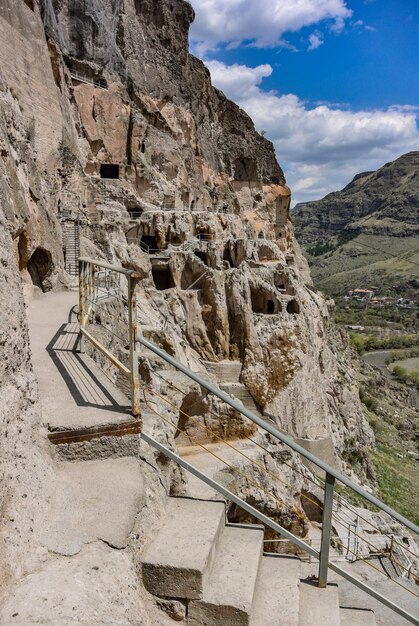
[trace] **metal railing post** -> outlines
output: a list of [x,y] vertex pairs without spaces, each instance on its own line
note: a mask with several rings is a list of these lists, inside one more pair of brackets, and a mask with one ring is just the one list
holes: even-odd
[[[85,263],[79,259],[79,317],[80,331],[84,326],[85,304],[84,295]],[[78,346],[79,352],[84,353],[85,351],[85,339],[81,331],[80,334]]]
[[141,409],[140,410],[139,389],[138,351],[137,344],[137,316],[136,287],[139,279],[129,276],[128,279],[129,308],[130,350],[131,389],[132,414],[135,416],[140,417]]
[[318,579],[318,587],[322,588],[326,587],[327,583],[330,545],[330,541],[332,525],[333,501],[335,478],[326,472],[325,490],[323,508],[321,545],[320,550],[319,574]]

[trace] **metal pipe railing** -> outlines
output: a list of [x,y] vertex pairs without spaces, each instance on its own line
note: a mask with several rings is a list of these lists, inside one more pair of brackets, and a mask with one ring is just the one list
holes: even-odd
[[[87,257],[79,257],[79,301],[80,333],[79,352],[85,352],[85,340],[87,340],[130,379],[131,391],[131,401],[132,415],[140,417],[139,384],[139,378],[137,340],[137,313],[136,288],[140,275],[134,270],[126,269],[101,261],[91,259]],[[129,329],[129,367],[127,367],[114,355],[95,337],[88,330],[91,306],[94,301],[96,271],[98,267],[124,275],[128,282],[128,307]]]
[[240,413],[268,432],[276,438],[325,472],[351,489],[372,504],[388,514],[394,519],[408,528],[415,533],[419,535],[419,527],[384,503],[357,485],[352,481],[329,465],[322,461],[298,444],[294,442],[292,438],[280,432],[270,424],[255,414],[214,385],[183,365],[164,351],[148,340],[139,335],[139,342],[164,360],[225,402]]
[[[84,257],[79,258],[80,291],[79,299],[80,309],[80,350],[84,352],[84,339],[88,340],[118,367],[131,378],[132,412],[138,417],[140,413],[139,396],[139,377],[137,344],[140,343],[158,356],[250,420],[326,473],[320,552],[298,537],[252,507],[243,500],[186,462],[173,452],[144,434],[144,440],[215,489],[229,500],[233,502],[312,556],[319,560],[319,568],[318,583],[319,587],[326,587],[329,568],[342,576],[387,606],[413,623],[419,625],[419,620],[347,572],[329,561],[329,554],[332,531],[333,500],[336,479],[340,482],[414,532],[419,533],[417,526],[354,483],[348,478],[316,457],[294,441],[214,385],[186,367],[157,346],[143,337],[137,337],[137,314],[136,287],[140,276],[136,271],[122,268],[118,266]],[[128,311],[130,334],[130,346],[129,369],[124,365],[87,331],[91,313],[90,303],[94,302],[94,295],[96,288],[97,267],[127,276],[128,284]],[[105,287],[108,282],[105,275]]]
[[[285,538],[310,555],[321,560],[321,553],[300,538],[284,528],[259,511],[235,494],[222,485],[206,475],[165,446],[146,434],[142,432],[141,439],[172,460],[216,491],[229,501],[234,503],[271,529],[279,533]],[[375,599],[412,623],[419,626],[419,619],[375,590],[371,587],[334,563],[329,561],[327,566],[336,573],[344,578]]]

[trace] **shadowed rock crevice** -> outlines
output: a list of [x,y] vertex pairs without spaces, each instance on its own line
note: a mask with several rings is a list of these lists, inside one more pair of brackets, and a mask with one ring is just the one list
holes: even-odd
[[46,250],[41,248],[37,248],[30,258],[27,264],[27,268],[34,285],[42,289],[42,291],[49,291],[51,288],[51,283],[46,279],[51,275],[53,268],[51,253]]

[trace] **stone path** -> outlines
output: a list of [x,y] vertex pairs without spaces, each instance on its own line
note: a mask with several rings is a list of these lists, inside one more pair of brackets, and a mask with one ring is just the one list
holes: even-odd
[[130,406],[126,397],[109,380],[89,357],[76,351],[78,336],[78,294],[70,291],[45,294],[35,299],[29,304],[28,315],[32,360],[38,381],[42,408],[43,423],[51,430],[58,430],[84,428],[122,423],[133,419],[130,413]]

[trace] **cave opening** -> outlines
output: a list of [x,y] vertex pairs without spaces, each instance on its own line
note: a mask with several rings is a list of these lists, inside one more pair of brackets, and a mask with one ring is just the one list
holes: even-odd
[[127,210],[131,218],[136,219],[142,216],[142,215],[144,211],[142,207],[137,207],[133,206],[135,207],[128,207]]
[[147,235],[143,235],[140,240],[140,249],[149,254],[153,254],[159,251],[157,241],[155,236]]
[[27,238],[25,232],[22,232],[19,237],[18,244],[19,266],[20,271],[25,270],[28,258],[28,243]]
[[264,235],[263,231],[260,231],[258,235],[258,239],[263,239],[265,238]]
[[201,241],[207,241],[212,239],[213,237],[212,233],[208,230],[203,229],[199,229],[197,232],[197,239]]
[[208,254],[205,252],[198,250],[194,250],[194,254],[206,265],[208,266],[209,265],[208,260]]
[[264,314],[271,315],[281,312],[281,306],[280,302],[273,298],[272,294],[264,292],[264,290],[256,288],[251,288],[251,299],[252,309],[254,313]]
[[100,164],[100,177],[104,179],[120,179],[120,168],[119,164],[105,163]]
[[175,233],[175,234],[170,235],[170,243],[176,246],[179,245],[181,245],[183,242],[182,237],[179,235]]
[[52,263],[51,254],[43,248],[37,248],[28,261],[27,268],[34,285],[38,287],[43,291],[48,291],[47,287],[44,283],[45,279],[52,273]]
[[291,300],[287,303],[287,307],[286,308],[288,313],[293,314],[299,314],[300,312],[300,307],[297,301],[295,300]]
[[174,287],[174,283],[171,271],[169,267],[152,267],[152,275],[154,283],[156,289],[162,291],[170,289]]
[[259,178],[258,175],[257,163],[254,159],[246,157],[242,157],[235,160],[234,165],[234,177],[237,181],[242,182],[250,181],[251,182],[257,182]]
[[235,265],[231,254],[230,247],[227,245],[224,250],[223,255],[223,261],[226,261],[232,269],[233,268],[235,267]]

